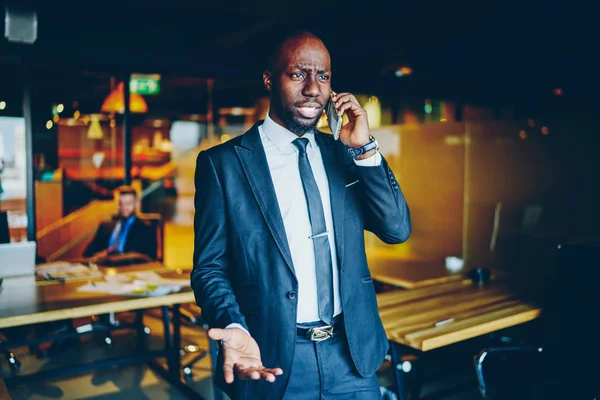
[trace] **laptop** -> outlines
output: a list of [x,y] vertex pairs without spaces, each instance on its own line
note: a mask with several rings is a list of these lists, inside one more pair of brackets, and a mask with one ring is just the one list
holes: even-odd
[[31,275],[35,274],[36,251],[36,241],[29,241],[27,242],[17,242],[2,244],[0,244],[0,278],[23,275]]

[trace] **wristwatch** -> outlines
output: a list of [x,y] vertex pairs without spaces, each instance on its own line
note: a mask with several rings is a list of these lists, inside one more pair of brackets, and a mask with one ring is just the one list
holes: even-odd
[[379,146],[377,141],[374,136],[370,135],[370,141],[364,145],[360,147],[356,148],[348,148],[348,151],[350,155],[353,159],[355,159],[366,153],[370,152],[370,151],[374,150],[378,151],[379,150]]

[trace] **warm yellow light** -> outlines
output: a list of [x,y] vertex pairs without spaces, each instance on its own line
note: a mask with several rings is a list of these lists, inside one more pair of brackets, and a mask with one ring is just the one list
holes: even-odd
[[368,100],[368,101],[363,107],[367,113],[368,117],[369,127],[372,129],[378,129],[381,124],[381,106],[377,97],[372,95]]
[[4,110],[6,107],[6,102],[4,101],[0,101],[0,110]]
[[64,105],[62,104],[58,104],[57,108],[57,112],[60,113],[64,111]]
[[527,138],[527,134],[526,131],[522,130],[519,133],[519,135],[521,139],[525,139]]
[[110,127],[112,128],[116,127],[116,121],[115,119],[111,119],[110,122]]
[[53,121],[52,120],[48,120],[46,123],[46,127],[48,130],[52,128],[53,124]]
[[60,119],[59,115],[55,115],[53,118],[53,122],[56,123],[58,123]]
[[231,109],[231,115],[238,116],[242,115],[243,113],[243,112],[242,108],[238,107],[235,107]]
[[80,111],[78,110],[76,110],[73,115],[73,118],[76,120],[78,120],[80,116]]
[[328,126],[328,124],[327,117],[325,112],[323,112],[320,117],[317,123],[317,129],[321,129],[327,126]]
[[[101,111],[106,112],[124,113],[124,85],[121,81],[116,88],[105,99],[101,107]],[[130,93],[130,98],[129,107],[131,113],[144,113],[148,111],[148,106],[143,96],[135,93]]]
[[92,114],[91,117],[91,121],[90,126],[87,133],[87,137],[90,139],[102,139],[104,135],[103,136],[103,131],[100,124],[98,115],[96,114]]
[[441,117],[440,122],[447,122],[447,119],[446,118],[442,118]]
[[221,137],[221,143],[224,143],[228,141],[229,139],[230,141],[230,135],[226,134],[223,134]]
[[410,75],[413,73],[412,68],[411,68],[407,66],[402,66],[395,71],[395,75],[398,77],[400,77]]

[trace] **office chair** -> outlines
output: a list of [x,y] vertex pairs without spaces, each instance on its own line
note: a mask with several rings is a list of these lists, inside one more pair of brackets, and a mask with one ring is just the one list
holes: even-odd
[[[548,263],[542,262],[529,277],[532,282],[529,292],[544,309],[540,322],[542,326],[537,337],[539,345],[486,348],[475,357],[475,369],[481,393],[485,399],[593,399],[599,395],[600,355],[595,318],[597,314],[597,283],[600,277],[600,237],[590,240],[566,239],[551,248],[545,256],[551,255],[556,261],[550,268]],[[544,259],[539,257],[538,262]]]
[[[143,325],[143,310],[137,310],[135,320],[132,324],[124,324],[116,319],[114,312],[101,316],[91,323],[77,328],[78,332],[101,328],[106,329],[106,333],[104,337],[104,341],[110,348],[112,345],[112,337],[111,332],[116,329],[123,328],[134,328],[138,329],[138,334],[145,334],[146,338],[150,333],[150,329]],[[137,218],[149,224],[152,230],[156,232],[153,242],[148,243],[149,247],[156,250],[155,260],[162,263],[164,258],[164,224],[161,215],[157,213],[138,213]]]
[[[21,366],[21,363],[16,356],[12,351],[8,349],[4,349],[2,352],[4,355],[9,365],[10,369],[14,372],[19,371]],[[0,339],[0,345],[2,345],[4,341]]]
[[539,382],[543,364],[543,348],[534,346],[516,346],[512,347],[495,347],[482,350],[474,359],[474,364],[480,392],[485,400],[508,399],[535,399],[536,386]]
[[[218,349],[217,343],[208,336],[209,325],[202,319],[200,308],[194,304],[188,304],[180,308],[180,315],[183,320],[196,326],[202,327],[206,333],[209,345],[209,349],[202,349],[197,346],[193,345],[184,346],[180,351],[181,355],[193,353],[199,353],[193,358],[181,366],[186,380],[190,380],[192,377],[192,369],[195,364],[209,356],[211,357],[211,370],[214,378],[216,368]],[[214,385],[214,400],[221,400],[224,398],[222,393],[218,387]]]
[[[147,338],[151,332],[149,328],[143,325],[144,310],[135,310],[135,317],[133,322],[125,322],[117,320],[114,312],[107,314],[91,316],[91,322],[71,329],[80,334],[92,334],[96,332],[104,332],[102,339],[107,346],[112,347],[112,331],[119,329],[131,328],[136,329],[138,335],[144,335],[137,344],[142,348],[145,346]],[[162,262],[164,257],[164,226],[161,215],[156,213],[138,213],[137,218],[147,223],[156,233],[152,242],[148,243],[148,246],[156,251],[155,261]],[[50,349],[38,352],[38,357],[42,358],[47,356],[48,352],[53,350],[53,345]],[[130,265],[131,261],[135,263],[135,259],[124,258],[124,262],[120,266]]]
[[[198,362],[211,355],[211,349],[201,349],[197,346],[193,345],[188,345],[180,349],[180,355],[197,353],[197,355],[190,361],[182,365],[182,369],[185,377],[190,379],[192,375],[192,367]],[[197,327],[200,327],[206,331],[209,344],[212,340],[208,336],[208,325],[202,319],[199,307],[190,304],[180,308],[181,319]]]

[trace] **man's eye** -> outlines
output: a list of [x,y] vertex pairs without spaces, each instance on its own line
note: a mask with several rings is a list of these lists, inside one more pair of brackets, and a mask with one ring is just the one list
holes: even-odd
[[325,81],[329,80],[329,76],[327,75],[320,75],[319,78],[320,80]]
[[301,80],[303,77],[304,76],[300,73],[295,73],[291,74],[292,79],[299,80]]

